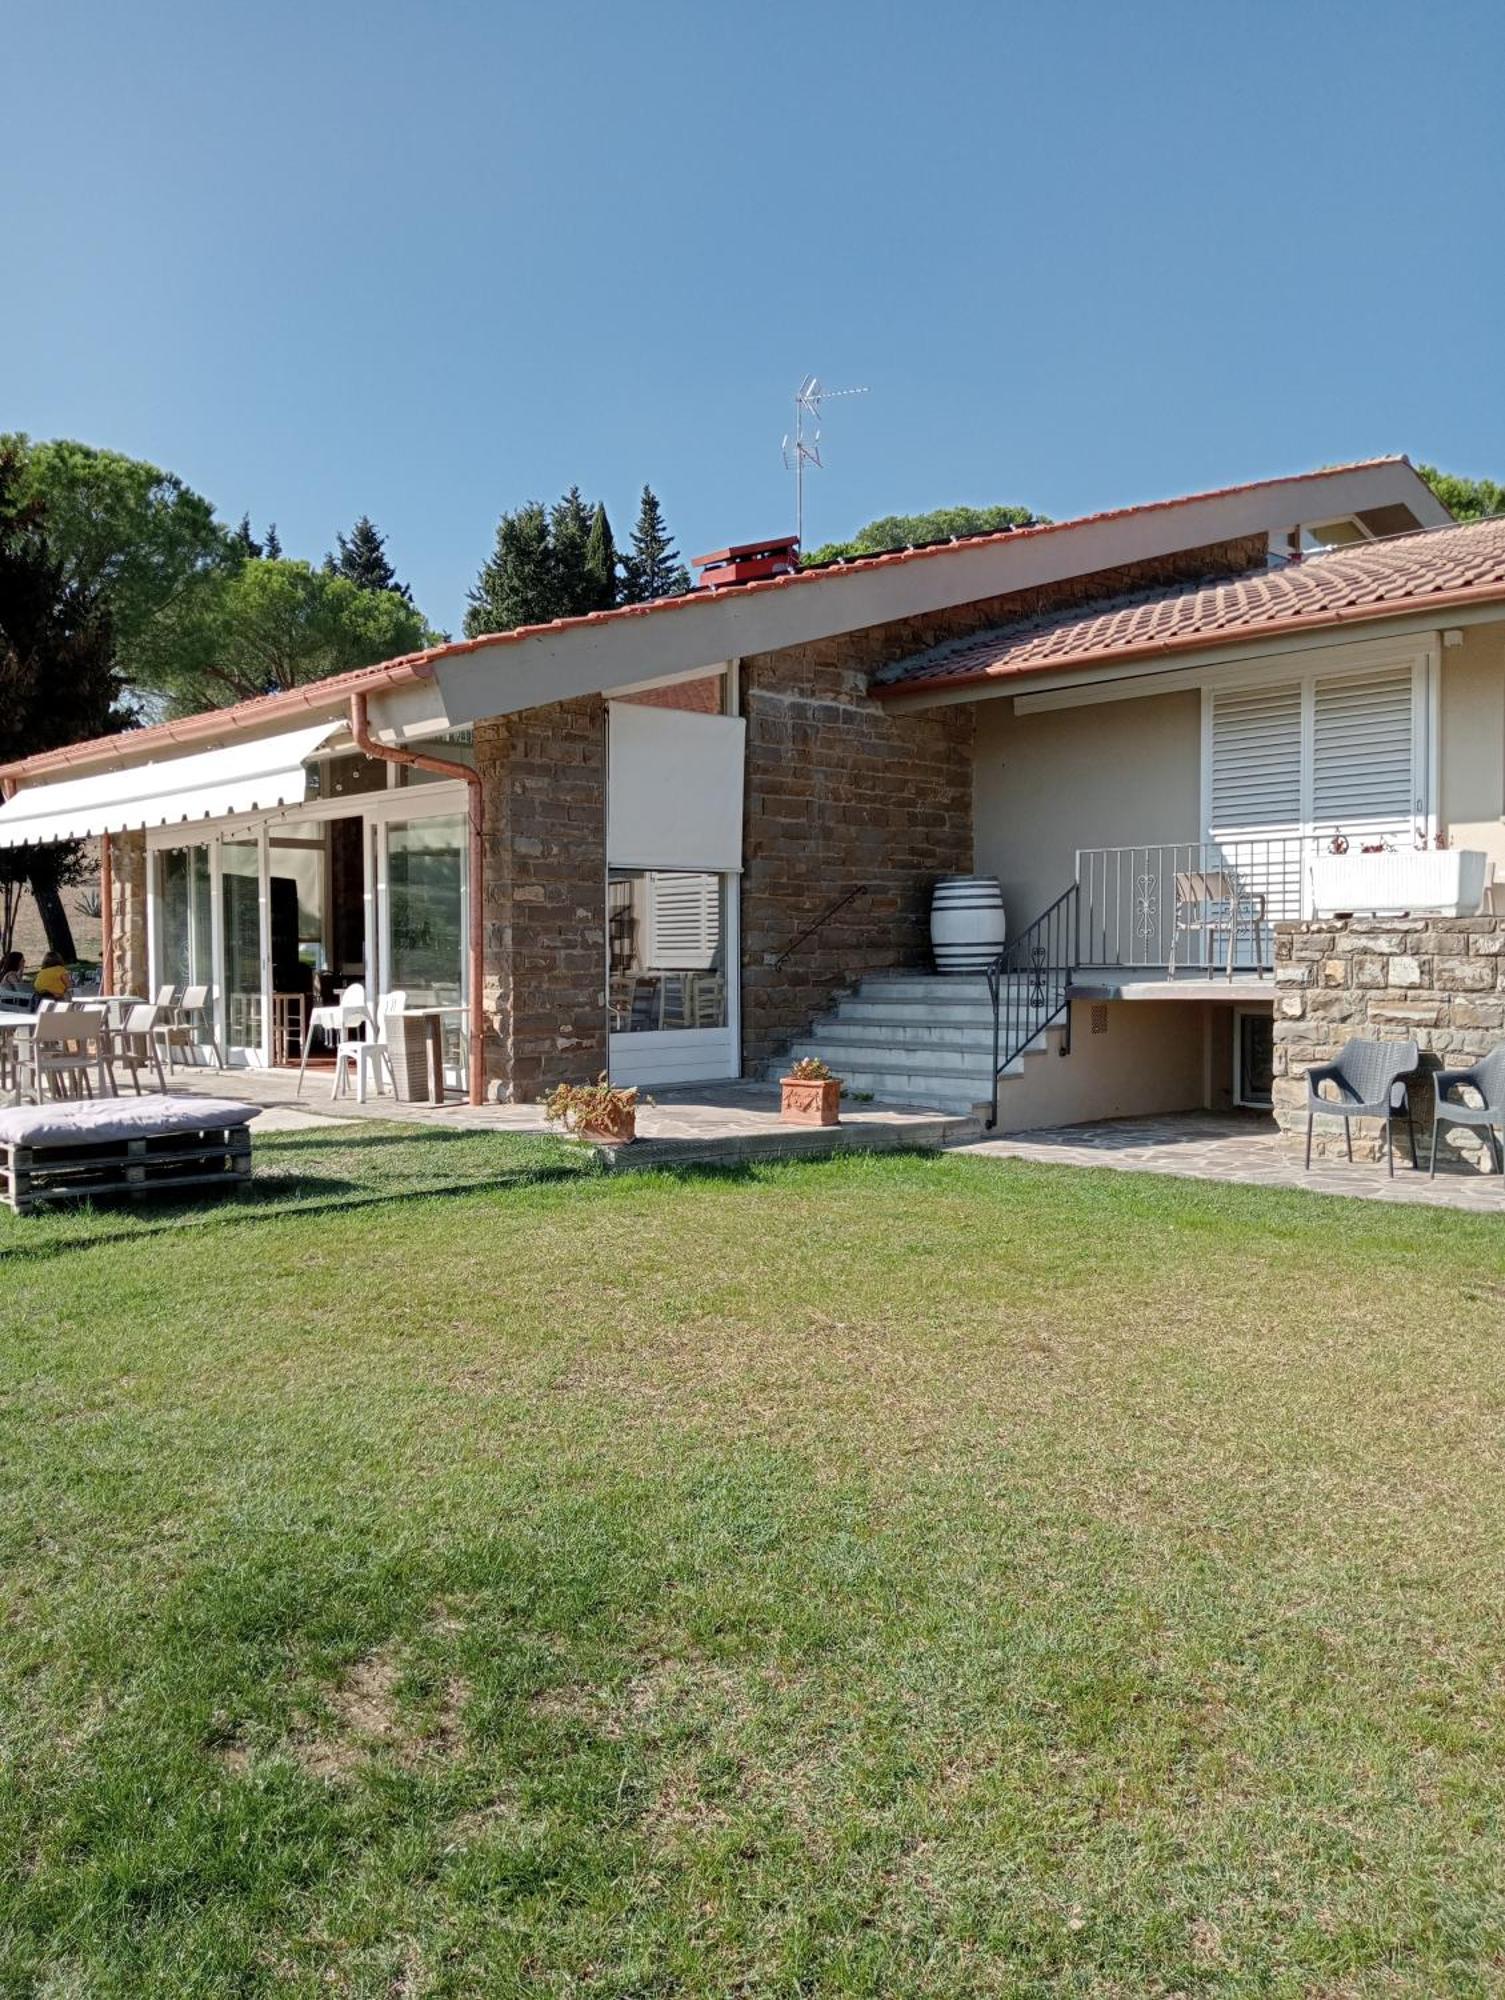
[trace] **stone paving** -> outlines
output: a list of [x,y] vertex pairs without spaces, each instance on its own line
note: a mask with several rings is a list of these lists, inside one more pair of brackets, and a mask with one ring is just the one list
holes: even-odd
[[[724,1164],[752,1158],[911,1147],[936,1148],[971,1139],[981,1131],[980,1120],[935,1111],[863,1101],[843,1102],[840,1124],[834,1128],[795,1127],[781,1123],[777,1084],[742,1081],[649,1090],[637,1116],[638,1143],[629,1148],[599,1148],[607,1165],[637,1169],[684,1164]],[[539,1104],[487,1104],[476,1108],[454,1098],[442,1105],[398,1102],[391,1094],[371,1095],[363,1105],[352,1096],[331,1099],[331,1071],[310,1069],[300,1095],[295,1070],[177,1068],[169,1089],[237,1099],[266,1107],[255,1130],[297,1130],[362,1119],[397,1120],[458,1129],[550,1133]]]
[[1303,1141],[1280,1133],[1273,1119],[1258,1115],[1189,1114],[1134,1118],[1009,1135],[960,1147],[967,1156],[1011,1159],[1289,1188],[1364,1199],[1418,1204],[1505,1215],[1505,1181],[1464,1162],[1439,1160],[1435,1182],[1409,1165],[1403,1133],[1398,1143],[1395,1178],[1391,1181],[1382,1162],[1316,1158],[1309,1173],[1303,1166]]

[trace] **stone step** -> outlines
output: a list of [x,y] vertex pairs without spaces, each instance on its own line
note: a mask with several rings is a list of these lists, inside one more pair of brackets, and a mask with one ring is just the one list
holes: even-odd
[[875,1071],[916,1072],[943,1072],[987,1079],[991,1068],[991,1035],[985,1049],[942,1042],[929,1042],[917,1045],[896,1041],[863,1042],[845,1040],[838,1027],[798,1039],[791,1047],[792,1058],[819,1057],[840,1073],[856,1063]]
[[992,1023],[953,1023],[924,1020],[879,1021],[849,1018],[843,1011],[816,1019],[803,1040],[831,1038],[852,1045],[864,1044],[918,1049],[932,1044],[974,1049],[990,1059],[992,1046]]
[[865,975],[859,983],[859,992],[874,998],[924,1002],[949,996],[954,999],[988,999],[989,987],[985,977],[966,975],[879,974]]
[[987,1026],[991,1033],[993,1011],[989,1003],[940,1001],[921,1006],[911,1001],[869,999],[864,995],[839,1002],[837,1018],[859,1022],[886,1022],[900,1024],[918,1021],[940,1024]]
[[871,1098],[875,1103],[920,1107],[963,1117],[975,1116],[978,1106],[989,1101],[989,1090],[956,1084],[945,1085],[932,1076],[909,1078],[885,1073],[851,1072],[843,1078],[850,1092]]

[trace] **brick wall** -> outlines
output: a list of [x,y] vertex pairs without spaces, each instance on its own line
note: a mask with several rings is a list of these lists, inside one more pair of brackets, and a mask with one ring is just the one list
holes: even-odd
[[[1418,1042],[1424,1071],[1464,1066],[1505,1037],[1505,918],[1417,918],[1284,922],[1276,925],[1275,1112],[1283,1130],[1305,1134],[1306,1071],[1314,1064],[1332,1059],[1350,1037]],[[1411,1109],[1425,1160],[1428,1154],[1433,1092],[1424,1079],[1410,1087]],[[1314,1144],[1328,1151],[1342,1148],[1343,1128],[1337,1121],[1318,1120]],[[1354,1128],[1355,1149],[1372,1157],[1378,1150],[1378,1123]],[[1468,1152],[1477,1142],[1455,1127],[1445,1129],[1445,1142]],[[1406,1145],[1403,1119],[1397,1126],[1400,1157]]]
[[[936,876],[973,866],[972,750],[974,709],[968,704],[895,714],[866,694],[867,680],[876,668],[960,636],[1076,602],[1256,566],[1266,559],[1264,537],[1246,538],[742,660],[742,704],[748,725],[742,913],[744,1067],[755,1075],[845,987],[866,972],[928,964],[929,897]],[[846,891],[867,886],[778,967],[774,962],[806,926],[817,922]]]
[[591,1079],[607,1066],[605,968],[605,709],[600,697],[587,697],[476,725],[475,750],[484,788],[486,822],[484,895],[488,1093],[512,1101],[536,1101],[555,1081]]

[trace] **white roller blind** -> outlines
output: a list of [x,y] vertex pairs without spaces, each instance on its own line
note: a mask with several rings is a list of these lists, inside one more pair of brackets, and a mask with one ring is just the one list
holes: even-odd
[[1413,669],[1407,664],[1368,675],[1319,678],[1314,683],[1312,822],[1319,833],[1340,826],[1349,835],[1391,835],[1411,839],[1418,790],[1414,770]]
[[741,868],[744,724],[741,719],[616,701],[609,708],[608,759],[608,860],[612,866],[733,871]]
[[1274,687],[1218,691],[1213,698],[1210,831],[1215,839],[1228,834],[1281,834],[1299,831],[1302,817],[1302,688],[1299,682]]

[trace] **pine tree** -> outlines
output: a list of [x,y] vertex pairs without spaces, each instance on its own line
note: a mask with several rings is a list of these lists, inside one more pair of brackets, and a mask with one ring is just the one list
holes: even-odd
[[591,588],[591,601],[587,609],[610,609],[617,603],[619,591],[617,556],[611,527],[604,504],[598,504],[593,515],[586,551],[585,567]]
[[564,617],[580,615],[596,607],[593,583],[588,566],[588,551],[593,519],[577,485],[573,485],[550,511],[549,524],[555,583],[553,616]]
[[548,510],[538,501],[500,517],[493,553],[481,569],[475,587],[470,591],[463,626],[468,638],[550,621],[557,616],[558,589]]
[[266,560],[280,560],[282,556],[282,547],[277,532],[275,522],[269,522],[261,551]]
[[680,560],[664,521],[661,505],[649,486],[645,485],[631,539],[631,552],[623,558],[624,579],[622,597],[625,603],[642,603],[686,593],[690,587],[689,573]]
[[240,556],[246,560],[259,559],[263,554],[263,545],[254,538],[248,513],[245,513],[237,528],[232,533],[231,540]]
[[327,556],[325,566],[327,570],[344,576],[363,589],[392,591],[412,603],[411,589],[399,580],[385,552],[385,538],[368,516],[362,515],[355,524],[349,536],[337,535],[338,553]]

